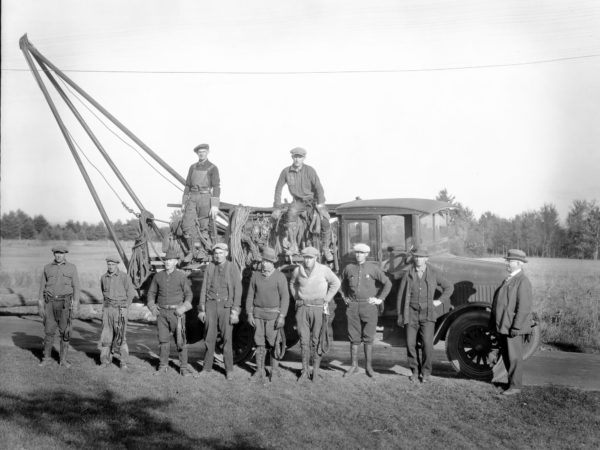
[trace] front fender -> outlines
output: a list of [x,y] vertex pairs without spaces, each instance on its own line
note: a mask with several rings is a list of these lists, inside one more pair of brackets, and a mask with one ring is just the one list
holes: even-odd
[[453,309],[448,313],[438,318],[436,322],[434,337],[434,345],[441,340],[445,340],[447,332],[450,326],[458,317],[467,312],[475,310],[486,310],[491,312],[491,307],[490,303],[478,302],[465,304]]

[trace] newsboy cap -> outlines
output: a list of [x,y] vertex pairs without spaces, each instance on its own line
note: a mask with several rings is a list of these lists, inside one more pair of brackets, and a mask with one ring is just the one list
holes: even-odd
[[517,260],[526,263],[528,262],[526,258],[526,254],[524,251],[517,249],[509,249],[505,258],[507,260]]
[[290,152],[293,156],[294,155],[306,156],[307,151],[304,148],[298,147],[291,149]]
[[203,144],[200,144],[195,147],[194,148],[194,152],[196,152],[200,150],[209,150],[209,145],[205,143],[201,143]]
[[165,259],[179,259],[179,252],[175,249],[168,249],[165,256]]
[[265,247],[262,249],[261,256],[263,260],[266,260],[272,262],[276,262],[278,258],[274,249],[270,247]]
[[64,246],[62,245],[58,245],[52,248],[52,253],[67,253],[69,252],[67,248]]
[[217,243],[213,245],[212,250],[213,251],[215,251],[216,249],[225,250],[223,251],[228,251],[228,245],[225,243]]
[[366,244],[362,243],[358,243],[353,246],[353,251],[356,252],[365,253],[369,253],[370,251],[370,247]]
[[418,248],[414,250],[413,249],[412,253],[414,257],[428,257],[430,256],[427,250],[426,249]]
[[301,252],[301,256],[304,257],[309,257],[316,258],[319,256],[319,252],[316,248],[312,247],[305,247]]
[[120,259],[118,256],[114,255],[110,255],[105,258],[106,260],[106,262],[120,263]]

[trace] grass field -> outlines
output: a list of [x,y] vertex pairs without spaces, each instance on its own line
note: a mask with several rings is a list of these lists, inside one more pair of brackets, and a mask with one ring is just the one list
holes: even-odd
[[[542,339],[545,343],[576,351],[600,351],[600,261],[531,258],[526,267],[526,271],[532,282],[534,290],[534,306],[541,319]],[[55,243],[38,243],[34,241],[10,241],[2,240],[0,248],[0,307],[33,304],[38,292],[42,266],[52,260],[51,248]],[[76,242],[69,244],[68,260],[76,264],[80,273],[83,302],[100,302],[99,276],[105,271],[105,256],[116,252],[111,241],[101,242]],[[131,243],[124,243],[125,249],[129,255]],[[156,243],[156,248],[160,250],[160,245]]]
[[38,368],[38,355],[24,348],[2,348],[0,355],[0,375],[3,381],[0,391],[0,447],[9,449],[122,448],[242,448],[246,449],[273,448],[364,449],[419,448],[435,449],[526,448],[597,448],[600,444],[600,392],[588,392],[558,387],[529,387],[517,398],[500,399],[491,385],[470,380],[435,377],[430,385],[411,385],[406,377],[397,375],[380,375],[372,381],[362,374],[349,379],[326,376],[320,383],[297,384],[293,373],[284,370],[283,378],[265,386],[257,385],[248,380],[249,373],[237,367],[231,382],[216,374],[205,379],[183,378],[172,372],[156,378],[150,363],[131,357],[129,373],[121,373],[117,368],[99,369],[89,355],[77,351],[71,358],[75,365],[68,371],[57,366]]

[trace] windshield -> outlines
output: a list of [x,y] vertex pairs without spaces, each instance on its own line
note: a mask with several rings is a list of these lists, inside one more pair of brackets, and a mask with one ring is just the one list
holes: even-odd
[[424,247],[431,253],[440,253],[449,251],[448,228],[447,215],[446,211],[443,211],[433,214],[422,215],[419,219],[420,227],[420,246]]

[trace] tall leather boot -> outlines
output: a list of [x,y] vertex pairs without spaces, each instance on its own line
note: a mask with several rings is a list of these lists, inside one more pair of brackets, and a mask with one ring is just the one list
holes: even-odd
[[309,367],[310,351],[308,347],[309,346],[302,346],[301,348],[302,362],[302,369],[300,374],[297,380],[298,382],[303,381],[305,381],[309,379]]
[[349,377],[357,373],[358,371],[358,344],[351,344],[351,365],[350,367],[343,376],[344,377]]
[[168,369],[168,365],[170,350],[170,343],[159,343],[160,353],[160,361],[158,369],[155,375],[157,375],[166,372]]
[[270,356],[270,362],[271,368],[269,380],[273,382],[273,378],[280,378],[281,376],[279,369],[279,360],[276,358],[274,352],[275,354],[274,349],[271,349]]
[[366,362],[365,367],[366,374],[370,377],[374,377],[375,372],[374,371],[372,367],[372,343],[365,343],[364,346],[364,350]]
[[251,377],[255,382],[263,383],[265,378],[265,365],[264,367],[266,352],[265,346],[258,346],[256,350],[256,355],[255,355],[257,367],[256,370]]
[[54,337],[50,338],[46,337],[46,339],[44,339],[44,355],[42,356],[42,360],[40,361],[39,366],[42,367],[46,366],[52,362],[52,347],[54,344]]
[[129,355],[129,352],[127,344],[124,345],[120,347],[120,368],[121,370],[125,370],[128,368],[127,363]]
[[69,342],[67,341],[61,340],[60,345],[60,366],[67,368],[71,368],[71,364],[67,359],[69,346]]
[[103,368],[107,368],[110,366],[111,362],[111,355],[110,350],[111,350],[109,346],[103,346],[101,349],[100,355],[100,359],[101,367]]
[[189,262],[193,259],[193,255],[194,245],[193,238],[188,236],[184,236],[185,244],[186,248],[184,250],[184,255],[185,253],[183,260],[185,262]]

